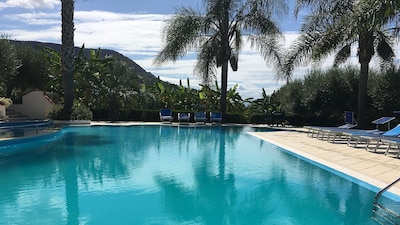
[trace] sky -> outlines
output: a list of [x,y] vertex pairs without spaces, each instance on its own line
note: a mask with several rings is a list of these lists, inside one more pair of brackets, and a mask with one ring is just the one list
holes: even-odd
[[[75,46],[81,47],[84,43],[86,48],[112,49],[121,53],[133,60],[147,71],[165,81],[178,84],[181,79],[185,86],[188,77],[192,88],[199,88],[199,78],[194,75],[193,70],[196,60],[195,53],[175,62],[166,63],[159,67],[153,64],[154,58],[163,46],[162,37],[162,30],[167,19],[181,7],[191,7],[202,10],[201,0],[75,0],[75,12],[74,16],[75,28]],[[61,44],[61,0],[0,0],[0,34],[5,34],[12,39],[19,40],[48,42]],[[228,88],[238,84],[238,92],[244,98],[261,98],[263,87],[268,95],[281,87],[286,82],[277,80],[272,66],[267,64],[258,52],[247,43],[239,56],[239,68],[237,72],[229,71],[228,78]],[[279,24],[284,34],[284,42],[287,47],[297,36],[301,21],[296,19],[290,11],[288,17],[279,19]],[[294,72],[294,78],[303,78],[310,66],[298,67]],[[327,59],[320,64],[312,66],[323,67],[331,64],[331,60]],[[217,76],[220,84],[220,68]],[[290,0],[291,6],[295,0]],[[352,61],[356,62],[355,56]]]

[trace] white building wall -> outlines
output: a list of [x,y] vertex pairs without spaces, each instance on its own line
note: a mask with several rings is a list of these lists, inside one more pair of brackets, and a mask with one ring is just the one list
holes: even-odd
[[45,92],[41,91],[32,91],[22,97],[22,104],[11,104],[10,108],[22,114],[23,115],[29,117],[27,118],[31,120],[38,119],[46,119],[46,110],[53,104],[54,104],[45,94]]

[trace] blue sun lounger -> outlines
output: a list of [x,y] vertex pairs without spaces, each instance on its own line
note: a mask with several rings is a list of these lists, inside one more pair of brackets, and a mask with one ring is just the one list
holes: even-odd
[[162,108],[159,113],[161,122],[165,122],[166,121],[171,122],[173,119],[172,114],[172,110],[168,108]]
[[181,122],[189,122],[190,120],[190,113],[178,113],[178,121]]
[[213,122],[217,122],[220,123],[222,120],[222,114],[218,112],[210,112],[210,122],[215,123]]
[[194,117],[195,122],[198,123],[206,123],[207,119],[206,114],[205,112],[195,112]]
[[333,137],[333,143],[336,137],[337,136],[341,136],[341,133],[345,132],[347,129],[351,129],[357,126],[357,122],[354,118],[354,112],[349,111],[345,111],[344,114],[345,124],[337,127],[331,127],[311,126],[305,126],[303,127],[307,129],[308,136],[312,137],[316,137],[319,139],[325,139],[332,140],[331,138]]
[[399,158],[400,152],[400,138],[396,138],[388,139],[383,138],[381,141],[382,143],[387,144],[387,149],[386,147],[385,155],[389,154],[390,150],[396,150],[397,152],[396,158]]
[[[355,148],[357,144],[361,143],[365,143],[366,145],[366,150],[370,150],[371,145],[375,147],[373,148],[374,152],[376,152],[378,148],[382,143],[393,140],[399,140],[400,130],[400,124],[390,130],[380,134],[374,133],[367,133],[367,132],[356,134],[354,134],[350,137],[354,140],[356,140],[356,143],[354,144]],[[349,142],[350,144],[350,140],[349,138]]]

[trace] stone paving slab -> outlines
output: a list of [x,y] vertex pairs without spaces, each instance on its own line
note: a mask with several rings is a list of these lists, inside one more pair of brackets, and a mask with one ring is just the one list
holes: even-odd
[[[251,132],[251,134],[259,138],[316,162],[320,163],[333,169],[368,183],[381,189],[400,177],[400,159],[396,159],[397,152],[392,152],[392,154],[384,155],[384,151],[380,150],[373,152],[365,150],[365,147],[352,147],[347,145],[346,142],[334,143],[307,136],[306,130],[302,129],[286,129],[281,131],[271,132]],[[400,181],[388,191],[400,196]]]

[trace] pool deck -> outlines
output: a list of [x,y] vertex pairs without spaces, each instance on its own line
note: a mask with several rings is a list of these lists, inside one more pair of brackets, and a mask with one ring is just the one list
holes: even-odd
[[[384,155],[385,149],[379,149],[375,152],[368,151],[362,146],[356,148],[349,146],[344,142],[340,143],[333,143],[315,138],[309,137],[306,129],[300,128],[283,128],[282,130],[274,132],[251,132],[251,134],[259,138],[267,141],[273,144],[286,149],[294,153],[326,166],[330,168],[356,178],[379,188],[383,188],[400,177],[400,159],[397,159],[395,153]],[[399,196],[400,196],[400,181],[387,190]]]

